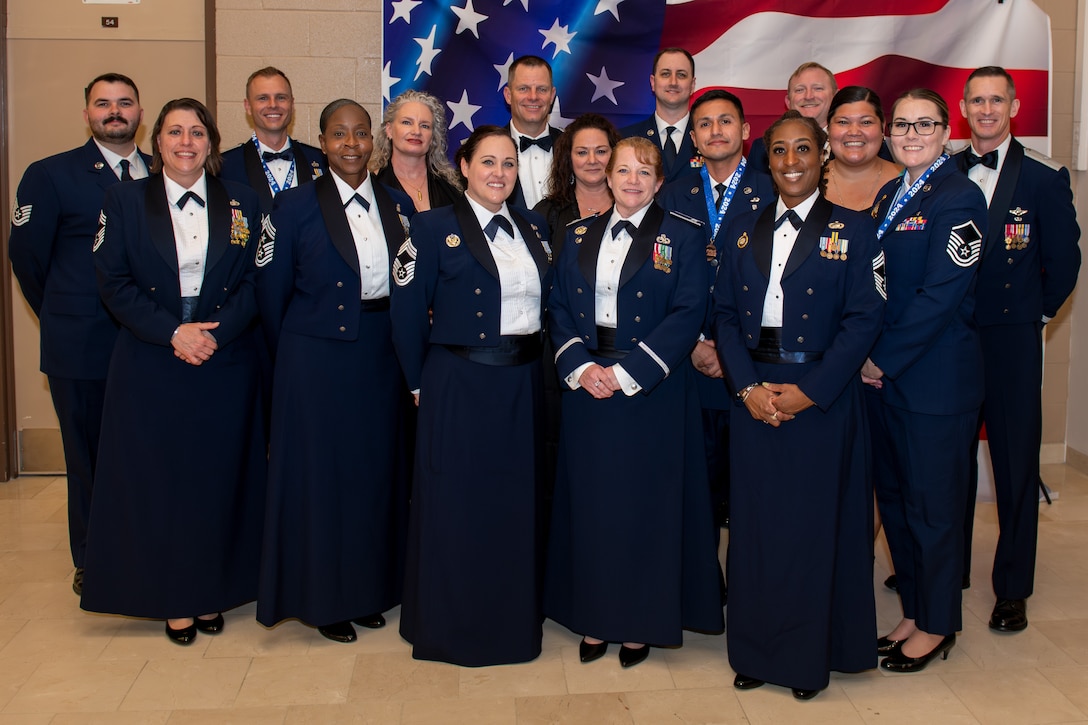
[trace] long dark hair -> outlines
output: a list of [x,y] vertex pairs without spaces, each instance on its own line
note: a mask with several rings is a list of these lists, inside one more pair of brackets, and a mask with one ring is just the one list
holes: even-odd
[[575,119],[556,140],[553,150],[553,160],[546,187],[545,197],[551,200],[558,206],[565,206],[575,201],[575,188],[572,155],[574,137],[580,130],[595,129],[603,131],[607,137],[609,146],[613,149],[621,139],[621,135],[612,122],[603,116],[595,113],[586,113]]

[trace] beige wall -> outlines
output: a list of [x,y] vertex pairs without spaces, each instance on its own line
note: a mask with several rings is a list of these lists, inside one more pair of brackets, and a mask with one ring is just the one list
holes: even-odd
[[[204,97],[204,0],[145,0],[139,5],[83,5],[77,0],[8,0],[8,107],[10,162],[10,179],[5,180],[4,203],[10,207],[18,181],[30,162],[84,144],[90,135],[82,118],[83,88],[90,79],[102,72],[116,71],[131,76],[140,88],[145,124],[136,140],[144,150],[149,150],[148,133],[158,111],[166,100],[181,96]],[[35,431],[21,438],[21,470],[55,470],[62,467],[56,419],[44,377],[39,371],[39,331],[36,318],[15,286],[12,302],[17,429]],[[118,16],[120,23],[117,29],[101,28],[102,15]]]

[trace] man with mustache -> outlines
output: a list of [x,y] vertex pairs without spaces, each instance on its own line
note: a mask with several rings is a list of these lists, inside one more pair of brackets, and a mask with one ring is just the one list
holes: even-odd
[[134,140],[142,118],[138,89],[129,77],[116,73],[100,74],[86,87],[84,117],[93,136],[82,146],[31,164],[24,173],[13,205],[9,252],[12,267],[24,295],[39,320],[41,343],[40,369],[47,377],[60,428],[67,473],[70,546],[75,567],[73,591],[82,594],[84,552],[107,371],[118,328],[101,303],[91,256],[106,189],[115,183],[147,177],[152,159],[138,150]]
[[676,47],[669,47],[659,51],[653,60],[653,71],[650,77],[650,87],[656,99],[655,113],[645,120],[621,129],[621,136],[626,137],[639,136],[648,138],[658,144],[662,151],[665,184],[673,182],[693,168],[695,150],[689,130],[689,104],[695,85],[694,60],[689,51]]
[[251,139],[223,153],[223,165],[219,177],[247,184],[256,191],[261,202],[261,211],[266,214],[271,213],[275,195],[285,189],[307,183],[320,176],[327,170],[326,158],[319,149],[289,137],[288,130],[293,120],[294,98],[290,82],[282,70],[269,66],[253,72],[247,81],[244,107],[253,127]]

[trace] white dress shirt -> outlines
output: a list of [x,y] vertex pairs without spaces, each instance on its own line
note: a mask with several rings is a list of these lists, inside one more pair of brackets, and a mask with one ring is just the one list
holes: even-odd
[[545,151],[538,146],[532,146],[525,151],[520,151],[520,141],[523,136],[530,139],[547,137],[550,133],[550,128],[546,128],[545,133],[537,137],[528,136],[519,132],[511,122],[510,126],[511,134],[518,152],[518,174],[525,200],[525,207],[530,210],[543,198],[552,160],[552,150]]
[[538,268],[517,225],[513,221],[505,202],[498,212],[491,212],[467,195],[465,195],[482,229],[486,227],[496,215],[504,216],[511,225],[513,237],[500,228],[494,240],[487,241],[499,274],[500,290],[500,335],[525,335],[539,332],[541,311],[541,288]]
[[[997,148],[997,169],[992,169],[982,164],[977,164],[968,171],[968,177],[977,184],[985,194],[987,205],[991,203],[1003,165],[1008,155],[1012,137],[1010,133]],[[981,156],[974,147],[970,145],[969,150],[977,155]]]
[[[290,161],[282,159],[277,159],[264,162],[273,176],[281,191],[286,188],[293,188],[298,186],[299,182],[298,178],[299,170],[297,159]],[[274,149],[264,144],[258,139],[258,155],[263,159],[263,155],[265,151],[276,153],[281,152],[291,147],[292,143],[289,137],[281,149]],[[296,171],[291,180],[291,185],[288,187],[284,186],[291,168],[292,164],[295,164]]]
[[[784,221],[774,232],[773,238],[772,257],[767,290],[764,302],[762,321],[762,327],[782,327],[783,302],[782,277],[799,232],[790,222]],[[817,190],[812,195],[792,209],[804,221],[819,195]],[[781,198],[776,203],[775,220],[779,219],[788,209]]]
[[[188,188],[183,187],[164,174],[165,187],[174,233],[174,238],[178,261],[180,291],[182,298],[200,296],[205,269],[209,236],[208,199],[206,174],[202,173],[198,181]],[[188,201],[183,209],[178,207],[178,202],[187,191],[192,191],[204,201],[203,206],[192,200]]]
[[687,114],[678,121],[673,123],[667,122],[663,119],[655,112],[654,117],[657,127],[659,142],[659,148],[664,149],[665,143],[670,136],[665,130],[670,126],[676,129],[671,135],[675,147],[678,153],[681,146],[689,124],[690,114]]
[[133,180],[145,178],[149,175],[149,171],[140,154],[138,148],[134,147],[133,151],[127,156],[122,156],[111,150],[105,147],[95,139],[95,143],[105,159],[107,164],[120,180],[122,173],[120,161],[124,160],[128,160],[130,164],[129,172]]
[[[390,262],[387,244],[379,217],[370,174],[366,176],[358,188],[353,188],[333,171],[332,175],[344,209],[356,249],[359,263],[362,300],[377,299],[390,296],[389,279]],[[369,211],[365,210],[353,197],[356,193],[369,203]]]

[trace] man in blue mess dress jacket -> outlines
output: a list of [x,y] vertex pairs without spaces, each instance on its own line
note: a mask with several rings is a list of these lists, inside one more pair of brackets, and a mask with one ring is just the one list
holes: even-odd
[[698,165],[694,143],[689,131],[691,126],[688,105],[695,86],[694,60],[689,52],[681,48],[672,47],[660,50],[654,58],[650,80],[650,88],[655,97],[655,113],[648,118],[620,129],[621,137],[642,137],[653,141],[661,150],[664,169],[664,180],[666,184],[675,181]]
[[212,332],[219,348],[199,366],[178,359],[170,342],[175,331],[186,319],[180,290],[177,246],[170,207],[200,203],[168,196],[163,174],[112,187],[106,196],[100,229],[94,243],[94,260],[103,302],[121,325],[109,369],[87,551],[87,578],[81,605],[85,610],[164,619],[224,611],[256,599],[267,463],[259,387],[252,376],[261,342],[256,325],[257,307],[254,292],[256,240],[262,214],[252,189],[205,173],[208,230],[204,275],[191,321],[220,323]]
[[[724,372],[735,400],[731,421],[731,514],[729,561],[730,590],[727,637],[730,665],[741,676],[794,688],[796,697],[805,698],[828,686],[830,671],[856,672],[874,667],[875,604],[871,577],[873,508],[865,409],[859,369],[879,331],[884,306],[872,272],[880,251],[871,217],[833,205],[816,192],[793,208],[801,222],[781,276],[781,360],[758,359],[776,235],[776,215],[785,216],[783,202],[740,217],[723,233],[722,264],[714,294],[713,325]],[[748,385],[759,382],[797,385],[815,404],[785,422],[756,420],[740,399]]]
[[[500,342],[502,291],[497,267],[477,212],[466,195],[452,205],[417,214],[412,220],[412,236],[394,262],[395,287],[392,296],[395,345],[409,389],[420,395],[406,575],[400,627],[402,636],[413,644],[413,657],[474,667],[527,661],[538,656],[541,648],[540,577],[542,537],[539,516],[539,466],[543,440],[539,430],[542,384],[540,359],[500,365],[475,362],[463,355],[486,357]],[[504,204],[539,273],[541,316],[546,306],[552,277],[546,221],[539,214]]]
[[72,588],[81,595],[87,527],[100,431],[102,406],[109,360],[117,334],[117,325],[107,312],[98,293],[91,250],[106,189],[121,181],[147,177],[151,161],[133,142],[142,118],[138,89],[128,77],[110,72],[93,79],[85,90],[85,117],[93,137],[80,147],[29,165],[19,186],[13,208],[9,251],[12,267],[24,295],[40,322],[41,371],[48,376],[50,391],[59,422],[67,472],[69,540],[76,572]]
[[[992,584],[997,601],[988,626],[997,631],[1021,631],[1027,626],[1026,601],[1033,589],[1038,530],[1039,456],[1041,441],[1042,328],[1054,317],[1076,284],[1081,258],[1078,242],[1080,235],[1068,171],[1048,158],[1027,149],[1011,134],[1011,121],[1020,108],[1012,78],[1004,69],[992,66],[978,69],[969,76],[960,108],[971,129],[971,145],[955,156],[958,166],[984,190],[989,207],[989,227],[979,265],[975,313],[983,349],[985,392],[982,414],[987,433],[998,509],[999,535],[992,572]],[[965,574],[969,574],[977,469],[968,498],[965,520]]]
[[[401,603],[409,482],[408,410],[411,403],[392,344],[388,296],[363,299],[359,252],[346,213],[368,214],[382,234],[390,264],[405,241],[412,207],[407,195],[374,182],[371,173],[363,180],[361,198],[377,210],[356,208],[350,184],[331,171],[314,182],[279,195],[258,255],[258,296],[263,325],[276,366],[273,388],[269,489],[257,617],[267,627],[292,616],[320,628],[325,636],[340,642],[354,641],[350,621],[371,628],[385,623],[380,614]],[[339,623],[344,635],[327,627]]]
[[715,506],[716,521],[720,526],[728,522],[728,422],[732,401],[725,384],[714,344],[710,321],[713,291],[719,268],[718,254],[727,229],[732,221],[745,213],[763,208],[774,200],[775,196],[770,176],[750,163],[743,156],[743,144],[750,132],[740,99],[728,91],[714,89],[702,94],[691,107],[691,134],[697,151],[704,161],[702,167],[665,186],[660,193],[659,202],[664,208],[684,214],[701,222],[705,236],[708,279],[708,313],[701,337],[692,354],[702,411],[709,481]]

